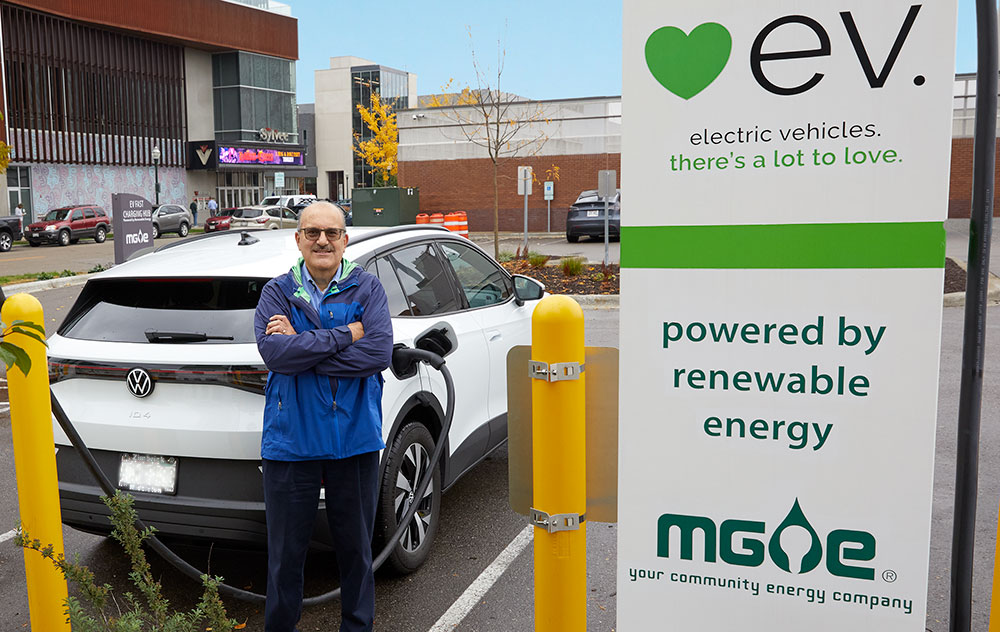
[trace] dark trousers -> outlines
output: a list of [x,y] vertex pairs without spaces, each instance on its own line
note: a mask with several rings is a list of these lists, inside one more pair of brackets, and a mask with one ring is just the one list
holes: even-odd
[[378,451],[342,459],[293,462],[263,460],[263,473],[268,549],[267,597],[265,607],[265,632],[293,632],[301,614],[302,607],[305,560],[316,517],[320,486],[326,486],[325,506],[340,574],[342,617],[340,632],[368,632],[372,630],[374,614],[374,583],[371,546],[377,498]]

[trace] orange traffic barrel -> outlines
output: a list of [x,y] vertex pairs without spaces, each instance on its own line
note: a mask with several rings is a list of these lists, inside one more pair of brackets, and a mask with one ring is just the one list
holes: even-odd
[[419,213],[416,217],[415,224],[425,224],[429,223],[429,215],[425,213]]
[[449,230],[467,238],[469,237],[468,232],[467,214],[462,211],[447,213],[444,224]]
[[429,218],[429,224],[434,225],[439,225],[439,226],[444,224],[444,215],[441,213],[432,213]]

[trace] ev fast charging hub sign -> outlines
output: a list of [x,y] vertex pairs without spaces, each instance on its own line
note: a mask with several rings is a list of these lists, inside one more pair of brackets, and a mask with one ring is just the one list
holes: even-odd
[[925,615],[948,180],[956,2],[717,0],[663,3],[625,0],[622,183],[630,199],[622,230],[621,371],[618,630],[648,630],[654,621],[666,629],[839,630],[846,629],[923,630]]

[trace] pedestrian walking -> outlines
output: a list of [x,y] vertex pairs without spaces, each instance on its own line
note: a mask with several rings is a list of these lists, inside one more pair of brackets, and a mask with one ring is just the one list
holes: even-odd
[[189,208],[192,214],[193,220],[193,226],[197,226],[198,203],[196,199],[192,199],[192,201],[189,206]]
[[23,203],[18,203],[14,210],[14,215],[18,217],[19,219],[21,229],[23,230],[24,223],[24,219],[26,212],[24,208]]
[[374,582],[371,546],[378,493],[379,452],[384,446],[381,425],[382,371],[389,366],[394,341],[385,292],[377,278],[343,257],[348,241],[343,213],[333,204],[318,201],[302,210],[295,239],[303,258],[287,273],[268,282],[263,289],[254,320],[257,347],[269,371],[265,399],[261,453],[267,529],[268,565],[265,611],[265,632],[293,632],[302,610],[304,564],[318,508],[320,487],[324,487],[326,515],[340,572],[341,598],[341,632],[371,632],[374,618]]
[[218,203],[213,199],[215,198],[210,196],[207,206],[210,216],[215,216],[218,208]]

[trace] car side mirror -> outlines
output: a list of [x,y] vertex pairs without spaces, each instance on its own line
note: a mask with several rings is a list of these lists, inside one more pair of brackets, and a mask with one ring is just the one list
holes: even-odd
[[544,296],[545,286],[537,280],[523,275],[515,274],[513,278],[515,299],[518,305],[523,305],[525,301],[539,300]]

